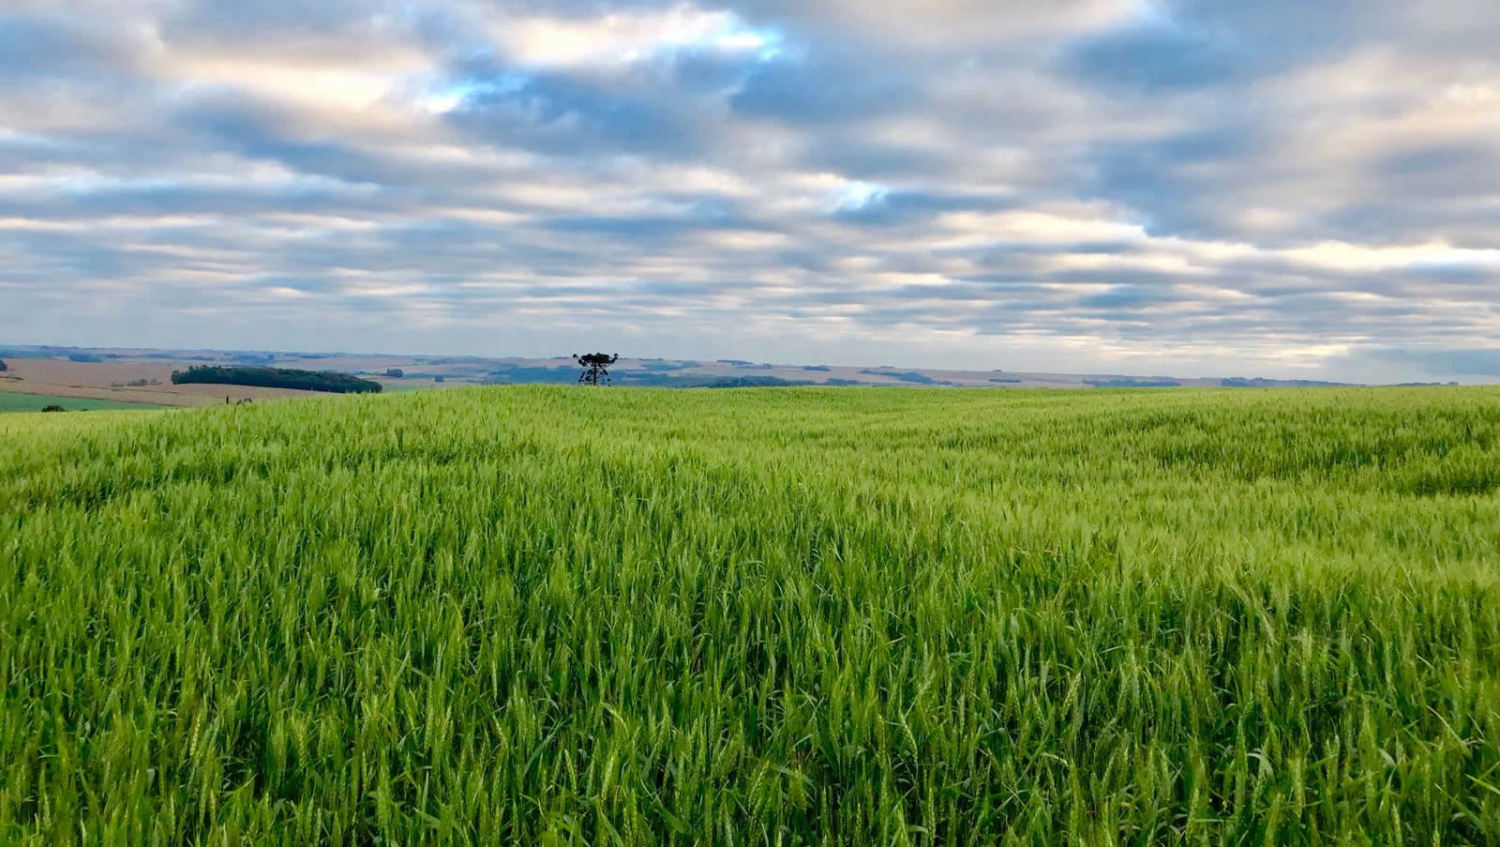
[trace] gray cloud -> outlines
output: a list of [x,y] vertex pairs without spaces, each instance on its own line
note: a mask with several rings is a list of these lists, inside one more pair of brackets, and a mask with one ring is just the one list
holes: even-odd
[[1500,377],[1490,344],[1500,319],[1500,63],[1491,55],[1500,23],[1460,0],[1231,4],[1195,0],[950,3],[749,0],[727,4],[337,0],[334,4],[119,1],[65,17],[40,1],[19,0],[0,20],[0,338],[39,342],[423,349],[475,353],[552,353],[590,340],[659,355],[952,365],[987,357],[998,367],[1356,378]]
[[771,118],[798,125],[843,122],[878,117],[910,107],[918,95],[914,88],[915,81],[903,76],[899,69],[882,64],[876,56],[847,54],[841,52],[807,61],[766,62],[755,68],[731,97],[730,105],[737,113],[752,117]]
[[1082,39],[1069,50],[1066,62],[1067,68],[1093,84],[1113,89],[1146,94],[1161,90],[1207,88],[1235,79],[1245,61],[1238,46],[1226,40],[1165,23],[1141,23]]
[[1426,374],[1442,377],[1454,376],[1459,377],[1500,377],[1500,348],[1431,350],[1412,350],[1396,348],[1376,350],[1378,357],[1399,363],[1415,364]]

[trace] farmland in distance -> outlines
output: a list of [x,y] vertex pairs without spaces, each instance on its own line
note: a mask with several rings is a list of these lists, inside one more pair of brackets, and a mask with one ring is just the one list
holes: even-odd
[[33,394],[8,391],[0,391],[0,413],[13,412],[37,412],[49,406],[60,406],[69,411],[93,411],[107,409],[139,410],[157,408],[152,404],[125,402],[102,399],[83,398],[42,394]]

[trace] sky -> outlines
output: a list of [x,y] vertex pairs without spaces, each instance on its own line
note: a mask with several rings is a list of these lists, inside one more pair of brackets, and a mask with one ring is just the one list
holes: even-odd
[[728,3],[488,2],[481,0],[7,0],[0,10],[0,343],[546,356],[596,349],[648,356],[990,369],[1390,381],[1500,381],[1500,19],[1489,0],[881,0],[742,0]]

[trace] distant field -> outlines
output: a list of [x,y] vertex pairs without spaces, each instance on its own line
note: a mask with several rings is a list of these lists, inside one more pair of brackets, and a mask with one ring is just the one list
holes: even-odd
[[[126,348],[0,347],[0,358],[10,355],[14,373],[32,383],[52,386],[35,389],[70,396],[137,399],[177,406],[208,406],[227,389],[232,399],[299,396],[304,391],[236,385],[172,383],[171,373],[195,367],[271,367],[348,373],[382,383],[384,390],[505,384],[576,384],[580,372],[569,355],[537,358],[488,358],[476,356],[423,356]],[[831,386],[875,385],[880,386],[1077,388],[1148,387],[1332,387],[1330,383],[1237,376],[1183,378],[1161,375],[1079,374],[976,370],[925,369],[908,367],[756,362],[736,359],[680,360],[623,356],[609,370],[615,387],[736,387],[820,384]]]
[[1500,390],[1466,388],[1147,391],[816,389],[690,391],[515,387],[341,397],[141,415],[10,416],[0,428],[0,843],[387,843],[1500,844]]
[[31,412],[40,411],[48,405],[61,405],[67,411],[85,411],[115,409],[148,409],[161,407],[150,404],[117,402],[112,401],[41,394],[7,392],[0,392],[0,413],[11,412]]
[[140,403],[164,406],[203,406],[223,404],[228,396],[233,402],[245,399],[263,400],[309,396],[312,392],[251,386],[207,384],[172,384],[171,375],[174,370],[189,368],[196,362],[179,362],[150,359],[134,361],[111,359],[101,362],[80,362],[56,359],[19,359],[6,361],[10,366],[5,378],[0,378],[0,394],[11,392],[46,394],[73,399],[99,400],[118,403]]

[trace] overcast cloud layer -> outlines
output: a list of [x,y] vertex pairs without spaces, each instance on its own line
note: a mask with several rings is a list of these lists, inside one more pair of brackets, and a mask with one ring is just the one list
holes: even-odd
[[595,347],[643,355],[994,368],[1359,379],[1500,379],[1500,14],[1480,0],[1266,0],[1262,2],[1101,0],[759,0],[722,4],[413,2],[409,0],[8,0],[0,19],[0,342],[548,355]]

